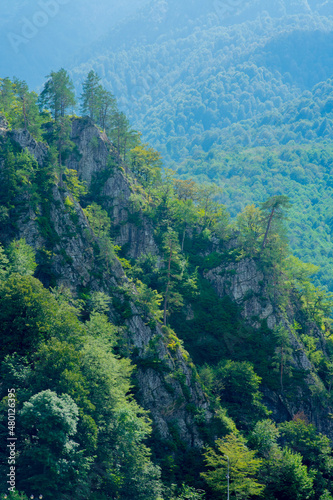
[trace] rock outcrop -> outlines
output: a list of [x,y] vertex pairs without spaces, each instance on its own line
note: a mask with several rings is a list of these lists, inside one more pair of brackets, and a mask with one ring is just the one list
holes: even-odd
[[132,193],[130,181],[127,177],[121,161],[115,149],[104,133],[100,132],[90,119],[86,118],[74,120],[72,124],[72,140],[77,148],[76,154],[72,156],[68,162],[68,167],[77,170],[80,179],[86,182],[89,187],[99,199],[101,204],[110,214],[113,226],[114,242],[122,247],[126,246],[127,255],[132,258],[136,258],[143,254],[157,254],[158,250],[153,237],[153,226],[143,217],[135,222],[130,222],[130,215],[132,211],[131,197]]
[[[123,342],[136,364],[137,399],[146,410],[150,410],[155,430],[162,440],[173,441],[175,426],[178,436],[187,447],[202,447],[203,443],[195,418],[195,411],[204,411],[208,423],[211,417],[207,400],[197,379],[196,373],[185,358],[182,349],[168,350],[168,334],[158,325],[151,329],[146,323],[142,313],[134,301],[129,301],[130,314],[123,322],[124,337]],[[15,238],[24,238],[37,252],[37,256],[48,250],[49,257],[47,273],[40,256],[38,276],[45,285],[50,285],[49,276],[56,280],[56,284],[69,287],[74,293],[83,288],[105,292],[123,301],[122,288],[128,281],[118,259],[114,257],[111,269],[103,271],[94,254],[93,245],[94,236],[80,204],[72,200],[71,208],[64,202],[69,195],[64,187],[54,186],[52,196],[48,203],[50,227],[54,241],[50,244],[49,235],[45,235],[35,212],[21,214],[17,220]],[[120,227],[115,242],[121,245],[127,244],[129,254],[134,257],[146,252],[157,253],[157,248],[154,241],[152,227],[144,219],[139,227],[129,222],[131,187],[113,147],[105,136],[87,119],[73,120],[72,138],[78,149],[68,162],[68,168],[77,170],[80,178],[90,187],[101,179],[99,194],[110,214],[114,228]],[[10,133],[15,142],[34,156],[41,166],[46,159],[47,146],[34,140],[28,132],[16,131]],[[119,312],[111,304],[110,319],[119,319]],[[2,133],[7,134],[6,122],[1,122]],[[178,377],[173,376],[176,370]]]
[[[326,416],[332,413],[332,409],[324,405],[319,395],[326,391],[323,383],[317,375],[314,367],[308,358],[301,343],[292,327],[296,316],[296,307],[289,303],[284,314],[276,305],[275,294],[279,293],[270,282],[269,278],[259,269],[258,262],[249,258],[220,266],[205,273],[205,277],[210,281],[220,298],[228,296],[238,304],[241,316],[246,324],[255,329],[259,329],[263,320],[267,323],[268,328],[272,330],[278,325],[282,325],[289,333],[290,346],[292,351],[291,365],[299,372],[303,374],[303,383],[294,384],[295,388],[292,398],[286,396],[282,393],[278,393],[263,387],[264,402],[271,411],[274,419],[279,422],[292,418],[297,414],[302,412],[306,415],[310,422],[315,424],[320,431],[333,438],[333,421]],[[308,325],[313,336],[318,337],[318,343],[323,336],[316,325],[313,323]]]

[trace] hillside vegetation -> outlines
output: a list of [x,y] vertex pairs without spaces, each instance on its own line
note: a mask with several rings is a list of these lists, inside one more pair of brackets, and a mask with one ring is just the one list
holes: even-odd
[[317,263],[322,267],[315,281],[333,291],[333,276],[330,264],[332,243],[331,203],[332,125],[332,29],[333,25],[332,6],[327,1],[299,1],[291,2],[242,2],[226,9],[223,2],[182,2],[181,6],[172,2],[154,2],[139,14],[113,31],[90,52],[83,52],[70,72],[78,87],[91,67],[100,75],[103,85],[114,94],[133,125],[143,133],[143,139],[161,152],[165,165],[174,169],[182,179],[193,179],[200,183],[213,182],[222,188],[221,200],[233,217],[248,204],[259,203],[276,194],[288,194],[295,204],[289,213],[289,240],[293,252],[304,261]]
[[[332,498],[332,377],[333,339],[331,325],[332,295],[311,283],[318,267],[302,262],[289,252],[285,221],[291,206],[289,196],[276,194],[259,205],[252,204],[230,218],[216,186],[177,178],[173,170],[163,170],[160,154],[141,140],[94,71],[86,75],[80,102],[83,118],[69,114],[76,101],[74,85],[65,69],[50,74],[39,97],[20,80],[1,79],[0,115],[0,225],[1,405],[1,439],[5,442],[8,431],[7,410],[15,401],[20,452],[15,458],[17,490],[23,492],[22,498],[42,494],[46,500],[53,499],[55,490],[60,499],[183,500],[218,499],[226,496],[227,455],[230,462],[230,492],[240,499],[328,500]],[[1,451],[1,476],[7,475],[7,451]],[[9,487],[1,482],[1,494]],[[9,493],[14,500],[21,496]]]

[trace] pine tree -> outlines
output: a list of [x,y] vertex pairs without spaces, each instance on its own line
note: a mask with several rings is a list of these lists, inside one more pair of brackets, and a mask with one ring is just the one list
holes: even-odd
[[48,106],[52,112],[55,122],[64,117],[69,108],[75,106],[76,102],[74,90],[74,85],[66,70],[61,69],[57,72],[52,72],[46,77],[50,79],[45,83],[44,88],[39,97],[40,107],[43,109]]
[[100,108],[100,99],[101,95],[102,87],[100,83],[100,77],[92,70],[91,70],[83,84],[83,91],[81,97],[81,109],[83,114],[88,116],[96,122],[98,120]]

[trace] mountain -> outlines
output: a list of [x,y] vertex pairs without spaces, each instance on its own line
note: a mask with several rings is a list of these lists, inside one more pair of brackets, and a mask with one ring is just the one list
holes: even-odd
[[[222,201],[233,216],[247,205],[261,202],[275,194],[288,194],[296,203],[290,215],[290,243],[293,252],[303,260],[318,262],[322,269],[315,282],[333,291],[333,276],[330,264],[330,249],[332,245],[330,165],[332,127],[331,100],[333,67],[332,52],[332,5],[322,1],[272,2],[258,1],[240,2],[236,5],[225,2],[183,2],[179,4],[164,1],[152,3],[131,19],[124,23],[93,47],[93,52],[82,52],[71,72],[78,88],[91,68],[101,76],[104,86],[113,92],[134,126],[143,133],[143,139],[162,152],[166,166],[173,168],[184,179],[193,178],[200,182],[214,182],[223,188]],[[274,167],[268,166],[272,156]]]
[[[311,283],[318,267],[300,261],[289,253],[285,223],[290,205],[286,196],[274,195],[258,208],[251,205],[232,222],[214,187],[179,179],[169,171],[163,173],[158,155],[137,137],[135,146],[126,155],[119,147],[128,133],[121,129],[117,144],[88,117],[60,115],[55,121],[48,112],[38,114],[32,93],[25,94],[29,109],[21,106],[15,85],[6,79],[7,95],[1,94],[0,145],[0,265],[1,403],[5,409],[15,404],[19,422],[14,432],[22,447],[15,460],[16,474],[10,473],[17,488],[30,496],[31,490],[52,500],[55,488],[64,499],[70,495],[80,499],[110,498],[153,500],[183,500],[188,496],[218,500],[224,478],[215,483],[209,472],[217,467],[224,471],[224,452],[237,464],[243,452],[259,461],[253,470],[246,465],[243,474],[272,500],[295,498],[295,487],[303,497],[313,493],[320,498],[333,492],[331,468],[332,410],[332,296]],[[8,419],[0,420],[0,439],[8,437]],[[7,461],[6,450],[1,452],[1,474],[5,476]],[[210,455],[222,463],[208,468]],[[233,477],[231,488],[238,487]]]

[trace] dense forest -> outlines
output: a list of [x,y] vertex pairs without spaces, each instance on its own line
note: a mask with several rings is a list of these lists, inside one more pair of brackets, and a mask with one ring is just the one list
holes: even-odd
[[[330,152],[314,150],[310,144],[288,144],[288,149],[273,148],[231,152],[214,150],[207,163],[222,177],[220,154],[229,168],[222,176],[236,181],[222,192],[231,200],[237,189],[236,176],[252,178],[243,187],[250,202],[243,209],[239,200],[231,217],[222,201],[219,185],[191,180],[186,161],[177,171],[163,167],[161,155],[141,138],[95,71],[88,71],[84,78],[81,95],[75,95],[73,82],[66,70],[51,71],[39,95],[31,91],[23,80],[0,79],[0,259],[1,399],[0,432],[2,444],[15,435],[10,448],[2,446],[0,457],[1,478],[0,493],[16,500],[34,497],[69,499],[216,500],[226,497],[228,487],[232,498],[244,499],[329,500],[333,498],[333,459],[331,441],[333,434],[332,386],[333,374],[332,294],[314,284],[318,261],[306,264],[290,251],[286,218],[297,208],[306,211],[301,192],[260,191],[261,165],[268,171],[307,187],[310,202],[319,207],[316,219],[323,229],[323,244],[330,253],[321,207],[332,209],[326,197]],[[321,183],[316,193],[308,180],[315,166]],[[254,186],[265,199],[260,204],[255,200]],[[198,173],[211,181],[208,168]],[[201,168],[199,154],[192,170]]]
[[329,2],[300,0],[292,2],[280,1],[214,2],[153,2],[92,47],[82,52],[71,66],[71,74],[78,89],[91,67],[101,76],[102,84],[117,97],[120,109],[124,111],[134,126],[143,133],[143,139],[163,154],[164,165],[177,171],[180,178],[215,183],[222,189],[220,200],[233,218],[248,205],[264,202],[270,196],[287,194],[294,205],[289,212],[288,235],[293,253],[306,262],[315,262],[322,267],[314,281],[333,292],[333,276],[330,264],[332,243],[331,187],[332,157],[332,77],[333,71],[332,48],[332,6]]

